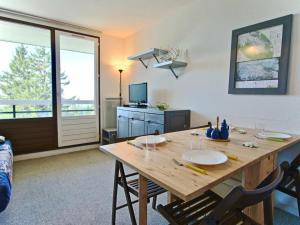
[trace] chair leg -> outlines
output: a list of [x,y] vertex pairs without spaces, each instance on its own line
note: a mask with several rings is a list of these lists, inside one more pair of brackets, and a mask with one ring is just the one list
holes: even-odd
[[133,208],[131,199],[129,190],[127,184],[127,183],[123,166],[121,162],[117,162],[119,163],[120,171],[121,178],[124,186],[124,191],[126,199],[129,212],[132,224],[133,225],[137,225],[135,216]]
[[117,208],[116,210],[117,205],[117,201],[118,187],[118,182],[117,182],[119,174],[119,163],[117,160],[115,163],[115,171],[114,178],[113,191],[113,195],[112,212],[112,225],[115,225],[116,223],[116,214]]
[[300,218],[300,175],[299,173],[295,180],[296,192],[298,207],[298,214]]
[[156,210],[157,200],[157,196],[154,196],[152,199],[152,207],[155,211]]

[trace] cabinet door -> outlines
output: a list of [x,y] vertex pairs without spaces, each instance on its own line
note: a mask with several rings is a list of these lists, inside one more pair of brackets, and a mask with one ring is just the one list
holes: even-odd
[[146,125],[146,134],[153,134],[157,132],[155,131],[158,131],[160,135],[161,134],[164,133],[164,125],[150,122],[147,122]]
[[172,132],[184,130],[189,129],[190,125],[190,111],[186,110],[182,111],[176,111],[166,112],[165,119],[166,125],[165,123],[166,129],[165,127],[165,132]]
[[118,116],[117,125],[117,134],[118,138],[124,138],[129,136],[129,122],[128,118],[121,115]]
[[130,119],[129,124],[129,135],[130,137],[141,136],[145,134],[145,122],[140,120]]

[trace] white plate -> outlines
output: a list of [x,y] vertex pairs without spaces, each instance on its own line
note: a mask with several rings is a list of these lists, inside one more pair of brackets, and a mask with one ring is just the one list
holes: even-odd
[[154,144],[158,144],[166,142],[166,138],[162,136],[154,135],[149,135],[147,136],[142,136],[135,139],[138,143],[146,145],[147,144],[152,145]]
[[228,159],[228,157],[224,154],[222,152],[211,150],[192,150],[184,152],[182,156],[183,160],[193,163],[203,165],[215,165],[225,163]]
[[286,139],[290,139],[292,136],[288,134],[281,133],[269,132],[262,132],[257,134],[259,135],[257,136],[264,138],[271,138]]

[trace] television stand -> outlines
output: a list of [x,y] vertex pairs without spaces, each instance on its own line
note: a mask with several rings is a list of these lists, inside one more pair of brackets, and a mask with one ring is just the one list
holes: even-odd
[[137,108],[147,108],[149,106],[145,104],[138,104],[134,106]]
[[138,108],[148,108],[148,105],[144,104],[124,104],[123,107]]
[[146,107],[148,108],[126,107],[117,107],[117,138],[124,138],[133,137],[158,133],[172,132],[182,130],[189,129],[190,125],[190,110],[169,110],[161,111],[156,108]]

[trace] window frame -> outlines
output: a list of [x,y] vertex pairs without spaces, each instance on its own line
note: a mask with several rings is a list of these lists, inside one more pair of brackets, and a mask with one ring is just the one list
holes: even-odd
[[99,109],[95,109],[99,111],[99,128],[100,126],[100,118],[101,118],[100,114],[100,37],[98,36],[88,34],[60,28],[55,27],[26,21],[2,16],[0,16],[0,21],[10,22],[13,23],[30,26],[45,29],[50,31],[50,38],[51,58],[51,62],[52,84],[52,116],[48,117],[23,118],[16,118],[0,119],[0,122],[3,121],[18,120],[23,121],[34,120],[34,121],[38,120],[42,120],[53,119],[57,123],[57,94],[56,63],[56,54],[55,31],[59,31],[71,33],[90,37],[95,38],[98,40],[98,75],[98,84],[99,88],[98,101]]
[[101,126],[101,117],[100,104],[101,100],[100,70],[100,36],[92,35],[80,32],[78,32],[49,25],[45,25],[32,22],[28,22],[25,18],[24,20],[12,18],[10,17],[0,16],[0,20],[20,24],[41,28],[50,30],[51,40],[50,47],[51,45],[52,78],[52,117],[26,118],[22,118],[0,119],[0,135],[4,135],[13,140],[15,148],[15,154],[25,154],[56,149],[60,149],[86,145],[89,144],[99,144],[99,142],[95,142],[80,144],[64,147],[58,147],[58,133],[57,126],[58,128],[57,115],[57,99],[56,92],[57,94],[56,71],[56,56],[55,35],[55,31],[63,31],[80,35],[89,36],[98,39],[98,82],[98,106],[99,124],[99,129]]

